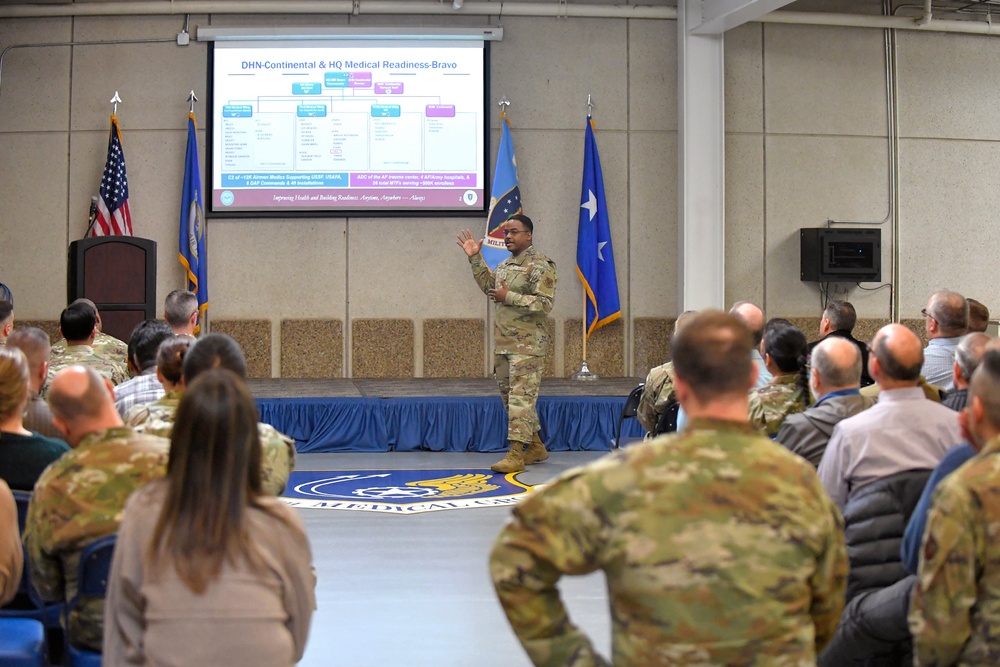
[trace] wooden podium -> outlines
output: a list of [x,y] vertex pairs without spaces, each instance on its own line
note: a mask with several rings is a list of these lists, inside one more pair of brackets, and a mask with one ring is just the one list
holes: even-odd
[[68,265],[68,303],[81,297],[92,300],[100,311],[104,332],[127,342],[135,325],[146,319],[156,318],[156,244],[153,240],[128,236],[109,236],[83,239],[70,243]]

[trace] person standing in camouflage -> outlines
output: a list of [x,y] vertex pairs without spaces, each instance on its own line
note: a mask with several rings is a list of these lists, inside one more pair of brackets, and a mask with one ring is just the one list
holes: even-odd
[[[75,596],[80,557],[86,546],[100,538],[117,532],[126,501],[130,494],[147,483],[165,476],[170,442],[155,436],[138,434],[123,425],[115,406],[111,385],[92,368],[74,364],[57,374],[51,385],[49,400],[57,426],[73,449],[47,467],[37,482],[29,505],[24,536],[34,586],[42,600],[64,602]],[[87,599],[69,616],[67,631],[73,644],[100,652],[103,632],[103,599]]]
[[[566,473],[519,503],[492,549],[490,567],[497,594],[513,628],[533,663],[538,666],[757,665],[815,666],[817,654],[834,634],[843,606],[848,563],[840,516],[808,463],[757,433],[747,421],[748,391],[755,379],[751,334],[737,318],[714,310],[697,314],[675,337],[673,349],[676,394],[690,420],[684,432],[656,437]],[[598,654],[588,638],[568,618],[556,585],[562,574],[584,574],[603,569],[611,604],[612,660]]]
[[556,266],[552,260],[536,251],[532,244],[533,224],[528,216],[516,213],[504,224],[504,241],[512,256],[499,263],[495,272],[491,271],[480,253],[482,241],[476,242],[470,230],[463,230],[456,241],[469,258],[474,278],[482,291],[496,304],[495,325],[494,370],[508,417],[509,450],[502,460],[491,466],[492,471],[504,473],[523,471],[526,465],[547,460],[548,454],[539,436],[540,428],[536,410],[537,397],[550,336],[546,327],[548,313],[552,310],[557,279]]
[[912,594],[909,623],[914,643],[915,665],[952,665],[991,666],[1000,664],[1000,486],[996,483],[1000,472],[1000,349],[987,351],[973,376],[969,389],[969,403],[961,414],[962,432],[978,454],[942,480],[935,491],[923,538],[915,587]]

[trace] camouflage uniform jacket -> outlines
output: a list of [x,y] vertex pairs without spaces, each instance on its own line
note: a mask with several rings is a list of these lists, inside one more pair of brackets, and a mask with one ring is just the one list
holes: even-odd
[[93,368],[114,385],[120,384],[130,378],[125,359],[98,354],[93,347],[85,345],[68,346],[60,356],[52,355],[45,385],[46,390],[50,386],[55,375],[60,370],[75,363]]
[[[172,425],[177,408],[183,395],[183,390],[176,389],[167,393],[161,398],[151,403],[132,406],[123,418],[126,424],[140,432],[146,432],[145,424],[157,421]],[[167,433],[165,437],[169,437],[171,429],[167,429]],[[154,427],[153,432],[163,429]]]
[[601,569],[606,574],[612,618],[612,663],[617,666],[749,665],[815,666],[817,653],[832,638],[842,610],[848,563],[840,515],[819,483],[814,469],[805,461],[755,433],[749,423],[693,419],[682,433],[661,436],[605,457],[588,466],[571,470],[518,504],[494,546],[489,563],[497,592],[512,626],[535,665],[580,667],[607,664],[583,633],[567,617],[556,583],[563,574],[581,575]]
[[[127,366],[128,351],[126,343],[108,334],[99,331],[96,335],[92,347],[95,353],[100,356],[119,360]],[[54,358],[65,353],[67,345],[64,338],[51,346],[51,357]]]
[[646,379],[637,409],[636,417],[648,433],[652,433],[660,417],[670,402],[675,398],[674,383],[674,374],[672,361],[650,369]]
[[764,429],[769,437],[774,438],[780,429],[782,423],[788,415],[804,411],[807,407],[808,396],[796,383],[798,379],[798,374],[776,376],[766,385],[750,392],[749,413],[750,423],[760,429]]
[[547,314],[552,310],[557,279],[556,264],[530,246],[519,255],[506,259],[499,264],[495,272],[491,272],[480,254],[470,258],[474,278],[484,293],[504,282],[510,290],[503,303],[497,303],[495,311],[495,354],[519,354],[531,356],[545,356],[550,337],[546,326]]
[[1000,664],[1000,516],[1000,436],[988,442],[980,453],[943,480],[935,491],[924,534],[917,579],[912,596],[909,622],[914,641],[915,665],[963,665],[990,666]]
[[[88,434],[78,445],[51,464],[42,474],[35,486],[28,510],[24,540],[29,558],[33,583],[40,596],[47,601],[67,601],[76,595],[79,558],[84,548],[97,539],[117,532],[126,501],[130,494],[150,481],[165,476],[170,443],[160,438],[137,434],[130,428],[118,427]],[[101,647],[103,600],[86,600],[69,619],[69,631],[75,642],[97,649]]]
[[[279,496],[284,490],[295,464],[296,454],[295,443],[293,439],[279,432],[271,425],[264,423],[258,423],[258,433],[262,448],[261,470],[262,476],[262,489],[266,494]],[[176,410],[183,392],[171,392],[158,402],[145,407],[157,409],[145,422],[135,426],[137,432],[157,435],[169,439],[172,434]]]

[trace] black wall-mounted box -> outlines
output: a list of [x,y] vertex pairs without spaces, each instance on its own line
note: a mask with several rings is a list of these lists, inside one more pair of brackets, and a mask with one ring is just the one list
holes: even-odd
[[817,228],[801,228],[800,233],[800,279],[805,282],[881,282],[881,229]]

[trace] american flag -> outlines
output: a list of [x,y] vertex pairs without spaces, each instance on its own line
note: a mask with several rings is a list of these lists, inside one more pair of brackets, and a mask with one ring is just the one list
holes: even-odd
[[101,182],[97,216],[92,231],[91,236],[133,235],[128,199],[128,187],[126,169],[117,117],[112,113],[108,151],[106,164]]

